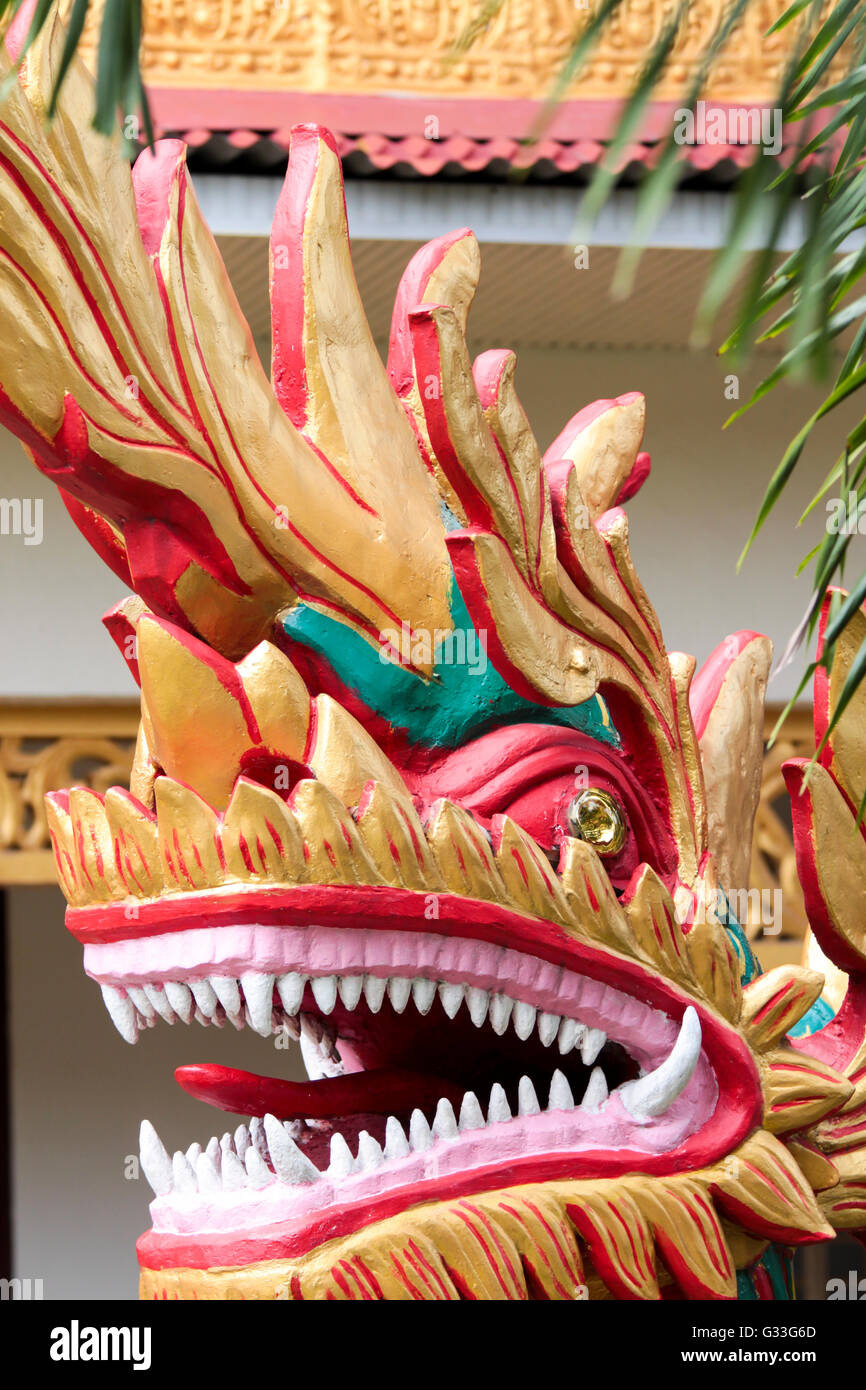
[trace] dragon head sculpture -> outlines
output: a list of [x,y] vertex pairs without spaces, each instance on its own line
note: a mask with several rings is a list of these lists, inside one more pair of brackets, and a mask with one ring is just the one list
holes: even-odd
[[[186,1090],[245,1120],[232,1134],[169,1156],[149,1124],[142,1125],[142,1166],[157,1194],[139,1251],[144,1298],[510,1299],[787,1297],[787,1250],[863,1223],[861,925],[849,911],[866,884],[866,846],[838,857],[863,735],[841,734],[796,806],[819,945],[854,981],[836,1016],[820,997],[827,965],[760,972],[722,890],[745,886],[761,761],[761,715],[770,644],[752,632],[728,638],[693,681],[693,659],[669,652],[631,561],[624,504],[647,477],[643,398],[636,392],[581,409],[542,456],[514,389],[514,355],[494,350],[470,362],[463,333],[479,270],[478,244],[466,229],[427,245],[410,261],[397,294],[386,366],[371,337],[352,271],[339,158],[326,130],[298,127],[271,240],[273,380],[266,379],[174,141],[162,141],[130,170],[117,146],[90,131],[91,81],[73,62],[54,123],[42,119],[62,47],[62,28],[50,23],[24,64],[0,119],[0,309],[4,330],[0,416],[59,489],[79,529],[135,594],[105,619],[141,689],[141,727],[130,787],[51,794],[48,815],[69,924],[120,1034],[130,1043],[161,1020],[250,1029],[301,1047],[308,1083],[205,1065],[179,1069]],[[20,40],[20,20],[6,34],[5,72]]]

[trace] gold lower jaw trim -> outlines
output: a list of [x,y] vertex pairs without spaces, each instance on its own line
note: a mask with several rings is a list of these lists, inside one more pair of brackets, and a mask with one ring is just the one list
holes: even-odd
[[140,1277],[139,1294],[140,1300],[274,1300],[290,1298],[290,1280],[297,1267],[294,1262],[286,1260],[274,1260],[243,1267],[200,1269],[179,1267],[162,1270],[143,1269]]

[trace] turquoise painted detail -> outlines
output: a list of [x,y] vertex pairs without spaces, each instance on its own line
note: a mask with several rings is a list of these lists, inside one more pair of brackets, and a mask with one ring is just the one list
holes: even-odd
[[753,1273],[760,1268],[766,1273],[769,1279],[775,1301],[791,1301],[794,1295],[793,1289],[792,1260],[783,1250],[775,1246],[770,1246],[759,1259],[752,1263],[748,1268],[737,1273],[737,1301],[758,1301],[759,1297]]
[[823,998],[819,998],[808,1011],[788,1032],[788,1036],[808,1036],[824,1028],[835,1016],[833,1009]]
[[[741,968],[741,982],[744,986],[757,976],[763,972],[759,963],[742,928],[731,909],[730,902],[723,890],[720,891],[725,900],[726,914],[723,920],[726,930],[740,962]],[[720,920],[723,915],[719,913]]]
[[[433,677],[428,680],[380,656],[380,652],[350,627],[300,601],[283,620],[287,636],[324,656],[338,677],[372,709],[395,727],[406,730],[411,743],[446,749],[456,748],[484,731],[514,720],[555,724],[575,728],[602,743],[619,747],[619,737],[611,723],[604,703],[597,696],[574,707],[549,707],[529,701],[512,690],[487,658],[458,588],[452,578],[451,607],[455,627],[435,647]],[[395,645],[401,639],[395,632]]]
[[792,1260],[779,1247],[770,1246],[764,1253],[760,1261],[769,1276],[773,1291],[775,1301],[790,1301],[792,1297]]

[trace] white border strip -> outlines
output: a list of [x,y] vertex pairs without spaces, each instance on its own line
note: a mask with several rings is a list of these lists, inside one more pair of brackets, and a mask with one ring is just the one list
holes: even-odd
[[[550,245],[572,244],[577,238],[582,190],[510,184],[497,185],[445,182],[409,183],[348,180],[346,190],[350,229],[354,239],[426,241],[460,226],[470,225],[480,240],[487,243]],[[282,179],[231,174],[197,174],[193,180],[205,218],[215,234],[268,236]],[[677,193],[647,242],[650,247],[696,250],[716,249],[725,243],[733,196],[726,192]],[[616,190],[600,216],[589,244],[597,246],[622,246],[629,243],[637,194],[632,190]],[[792,250],[803,241],[804,216],[797,207],[785,224],[779,244],[780,250]],[[755,225],[746,241],[747,249],[763,245],[763,227]],[[843,246],[845,251],[863,244],[866,232]]]

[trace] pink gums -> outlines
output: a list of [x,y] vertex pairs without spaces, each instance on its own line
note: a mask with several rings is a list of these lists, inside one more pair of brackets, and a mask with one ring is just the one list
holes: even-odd
[[579,1018],[582,1023],[605,1030],[647,1069],[660,1064],[677,1037],[678,1025],[664,1013],[608,985],[524,953],[482,941],[432,933],[321,927],[293,928],[249,924],[201,928],[104,944],[88,944],[84,950],[84,971],[101,984],[116,985],[183,980],[212,974],[237,976],[251,969],[269,975],[295,971],[308,976],[372,974],[378,976],[424,977],[504,992],[546,1011]]

